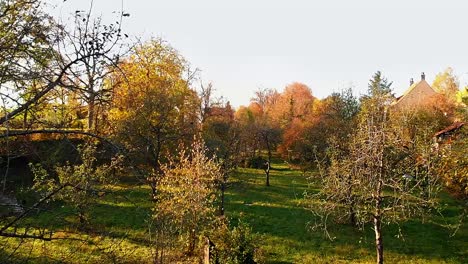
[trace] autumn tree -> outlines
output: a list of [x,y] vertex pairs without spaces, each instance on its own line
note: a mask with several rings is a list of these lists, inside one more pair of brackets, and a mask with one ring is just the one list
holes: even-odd
[[468,86],[466,86],[458,92],[457,97],[457,102],[461,104],[468,105]]
[[238,124],[234,118],[234,111],[231,107],[229,102],[224,103],[218,100],[209,99],[206,97],[202,97],[202,101],[204,106],[205,111],[202,111],[201,135],[206,143],[208,154],[220,165],[222,178],[217,179],[217,186],[220,192],[219,211],[222,216],[225,212],[225,193],[229,184],[229,176],[239,163],[240,133]]
[[262,108],[267,113],[272,110],[272,109],[276,104],[279,99],[280,94],[274,89],[262,88],[260,88],[254,92],[254,96],[250,99],[251,102],[255,102],[259,104]]
[[120,71],[112,74],[110,81],[114,87],[114,91],[111,108],[109,112],[109,133],[124,146],[133,162],[144,174],[154,191],[156,190],[157,180],[160,169],[160,164],[166,162],[163,155],[173,153],[179,143],[191,141],[198,127],[197,121],[198,115],[198,100],[196,92],[190,88],[191,76],[188,75],[188,65],[182,56],[165,42],[159,39],[153,39],[135,47],[131,55],[120,63]]
[[[96,132],[99,110],[103,111],[102,106],[109,102],[113,88],[108,81],[107,83],[105,78],[117,69],[119,58],[124,55],[122,49],[123,45],[122,40],[122,36],[128,36],[121,31],[122,19],[130,14],[121,12],[115,23],[103,24],[100,17],[94,19],[91,15],[92,11],[92,4],[88,12],[77,10],[74,15],[74,29],[64,32],[64,41],[60,48],[67,52],[63,52],[69,61],[71,59],[69,53],[83,58],[77,63],[73,64],[70,68],[69,74],[65,75],[64,85],[78,96],[83,101],[87,114],[86,121],[87,119],[86,127],[88,131]],[[110,53],[109,51],[114,51],[102,58],[102,54]]]
[[353,133],[356,123],[356,119],[359,109],[359,103],[356,97],[354,96],[351,87],[339,93],[335,93],[321,100],[314,100],[312,114],[309,115],[305,121],[303,140],[293,146],[296,152],[301,153],[300,158],[302,166],[306,169],[312,166],[318,162],[328,164],[327,152],[332,145],[338,151],[346,153],[348,149],[348,144]]
[[258,103],[253,101],[247,106],[242,106],[238,108],[235,114],[235,120],[239,125],[241,129],[242,147],[244,158],[254,158],[261,155],[262,145],[262,140],[259,136],[259,131],[264,125],[263,120],[266,115],[263,107]]
[[314,100],[312,93],[310,88],[304,84],[295,82],[285,87],[284,91],[280,95],[272,107],[270,112],[274,122],[279,123],[281,127],[286,127],[295,119],[302,119],[310,113],[312,101]]
[[450,67],[449,67],[442,72],[437,74],[433,82],[432,87],[438,91],[439,92],[443,94],[452,101],[455,100],[456,93],[459,91],[459,82],[458,78],[454,73],[452,68]]
[[301,140],[303,135],[305,125],[304,121],[311,112],[313,102],[315,98],[312,94],[311,89],[306,85],[299,83],[294,83],[287,86],[280,96],[271,110],[271,118],[274,123],[279,125],[283,132],[283,139],[281,143],[278,147],[278,151],[284,156],[291,158],[296,158],[294,157],[290,157],[290,152],[293,151],[292,146]]
[[[257,129],[257,137],[258,137],[262,147],[266,150],[268,154],[268,158],[267,162],[271,164],[272,151],[276,149],[277,145],[281,142],[281,130],[279,126],[273,122],[273,114],[272,112],[278,99],[278,94],[275,90],[269,89],[261,89],[255,92],[255,97],[251,98],[252,103],[249,107],[253,113],[257,113],[256,117]],[[254,107],[258,109],[259,110],[254,110]]]
[[[88,58],[111,65],[116,61],[120,54],[116,51],[118,47],[116,43],[121,39],[120,30],[111,25],[107,26],[101,25],[99,34],[77,37],[70,28],[55,21],[43,10],[44,1],[36,0],[29,1],[17,0],[3,1],[0,5],[0,17],[2,25],[2,49],[0,91],[4,105],[8,105],[8,109],[4,108],[0,117],[0,125],[25,112],[33,106],[41,103],[56,88],[69,86],[67,79],[76,74],[78,69]],[[87,39],[87,43],[76,43],[83,38]],[[89,19],[89,15],[83,14],[86,18],[81,17],[82,21]],[[76,36],[74,39],[65,36]],[[31,89],[32,81],[35,88]]]
[[[21,0],[10,0],[0,2],[0,96],[2,102],[2,109],[0,119],[0,124],[4,123],[20,113],[26,113],[31,106],[38,101],[41,89],[33,87],[38,86],[42,88],[53,77],[54,69],[53,63],[56,54],[53,48],[56,43],[59,36],[56,32],[56,24],[50,16],[43,11],[43,2],[38,0],[31,1]],[[16,111],[10,109],[15,107],[22,107]]]
[[444,135],[439,136],[438,151],[441,158],[437,164],[436,169],[437,173],[442,177],[443,184],[451,194],[461,200],[468,200],[468,155],[466,151],[468,144],[467,129],[459,123],[460,128],[452,134],[444,137]]
[[[159,237],[163,239],[176,240],[171,245],[190,256],[194,254],[200,237],[210,231],[216,220],[216,207],[215,202],[217,198],[217,192],[216,183],[222,177],[221,166],[212,158],[208,158],[207,150],[202,141],[195,141],[189,148],[183,147],[176,156],[172,157],[170,161],[161,167],[162,172],[162,176],[157,187],[157,194],[156,198],[158,202],[155,205],[153,217],[155,221],[155,229]],[[157,255],[161,260],[161,252]]]
[[390,84],[378,71],[370,81],[368,93],[362,100],[362,109],[359,115],[358,128],[351,139],[350,151],[346,156],[334,155],[331,159],[331,164],[323,178],[323,189],[318,195],[312,195],[311,205],[313,211],[322,218],[322,227],[326,226],[326,221],[333,215],[338,218],[347,217],[354,217],[355,221],[362,227],[371,221],[375,236],[375,241],[377,257],[377,263],[383,263],[383,238],[382,229],[384,224],[401,222],[415,215],[422,215],[437,204],[436,195],[440,188],[438,178],[434,171],[434,162],[437,157],[432,151],[432,141],[423,140],[413,141],[407,141],[401,135],[399,127],[391,125],[388,114],[388,108],[392,100]]
[[[245,146],[244,149],[251,153],[248,163],[263,163],[261,164],[249,164],[263,169],[265,172],[266,186],[270,186],[270,172],[273,152],[279,143],[281,138],[280,136],[281,132],[278,126],[273,123],[270,115],[269,108],[273,102],[276,92],[273,90],[264,89],[256,91],[256,96],[250,100],[251,102],[248,107],[240,107],[236,113],[236,119],[239,124],[241,131],[242,144]],[[267,155],[265,161],[261,156],[261,151],[266,151]]]

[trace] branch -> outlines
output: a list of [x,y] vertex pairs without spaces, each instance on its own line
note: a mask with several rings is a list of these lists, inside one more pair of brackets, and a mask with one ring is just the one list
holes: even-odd
[[36,235],[31,235],[24,233],[25,234],[10,233],[6,233],[2,232],[1,234],[0,232],[0,236],[5,237],[18,238],[23,239],[27,238],[28,239],[36,239],[45,241],[49,241],[59,239],[61,238],[52,238],[52,233],[48,233],[50,234],[47,236],[44,235],[46,234]]
[[12,132],[0,134],[0,139],[9,137],[20,136],[35,134],[71,134],[84,135],[99,139],[100,140],[107,143],[119,152],[120,148],[106,138],[89,132],[78,130],[69,130],[54,129],[50,130],[28,130],[24,131]]
[[9,113],[5,114],[4,116],[0,117],[0,125],[1,125],[13,117],[17,115],[27,109],[33,104],[35,103],[53,89],[61,84],[63,76],[65,76],[66,72],[70,67],[76,63],[85,59],[92,56],[104,56],[104,53],[93,53],[88,55],[77,58],[69,63],[63,68],[55,79],[55,80],[50,83],[46,85],[44,89],[36,94],[33,98],[29,100],[14,110]]
[[25,211],[17,217],[12,221],[4,226],[0,229],[0,236],[4,236],[4,231],[8,229],[8,228],[12,226],[21,219],[23,218],[30,212],[46,201],[59,192],[63,189],[69,185],[63,185],[50,193],[34,204],[32,207]]

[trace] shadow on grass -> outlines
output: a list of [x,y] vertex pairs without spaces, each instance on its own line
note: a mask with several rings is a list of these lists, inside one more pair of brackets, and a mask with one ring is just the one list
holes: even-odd
[[[270,237],[271,241],[285,243],[276,247],[282,247],[289,252],[296,252],[302,254],[301,252],[311,252],[315,255],[333,256],[350,261],[360,259],[363,252],[372,256],[374,252],[374,235],[369,224],[364,231],[360,231],[353,227],[345,224],[330,223],[329,232],[335,240],[331,241],[319,230],[313,232],[307,229],[308,222],[315,218],[309,211],[299,208],[285,208],[260,205],[230,204],[229,208],[232,219],[242,218],[252,226],[253,231],[263,236]],[[467,259],[466,242],[468,238],[465,233],[452,238],[448,229],[437,224],[431,223],[424,223],[415,220],[396,225],[383,226],[385,253],[407,259],[414,257],[420,259],[435,260],[433,259],[446,260],[451,259],[460,264]],[[280,261],[271,263],[290,263]],[[403,238],[398,238],[399,234],[403,234]]]
[[72,207],[60,202],[55,202],[46,206],[40,211],[32,214],[18,223],[18,228],[34,228],[31,230],[49,230],[60,233],[64,232],[79,235],[83,235],[102,236],[114,239],[127,238],[137,244],[143,245],[147,243],[145,234],[148,229],[147,221],[151,216],[151,209],[152,203],[149,199],[149,191],[143,188],[136,188],[132,189],[122,189],[114,191],[113,193],[100,198],[89,207],[88,214],[89,224],[84,225],[80,225],[78,219],[76,210]]
[[[266,248],[269,263],[352,263],[365,261],[373,264],[375,255],[374,234],[369,224],[362,232],[351,226],[342,224],[330,223],[329,231],[334,240],[327,239],[323,232],[319,230],[312,232],[306,227],[315,220],[313,214],[301,206],[304,190],[315,192],[319,189],[308,189],[307,179],[297,171],[286,168],[281,168],[272,172],[271,187],[263,186],[264,175],[261,171],[249,169],[241,170],[232,177],[234,182],[229,188],[227,198],[227,213],[234,221],[239,218],[251,225],[254,232],[260,234],[262,243]],[[385,253],[388,257],[389,263],[461,263],[468,259],[468,229],[465,224],[455,237],[450,237],[451,231],[439,224],[431,222],[422,223],[420,219],[416,219],[398,224],[383,226]],[[449,218],[458,215],[460,210],[460,204],[454,204],[453,199],[443,198],[452,202],[449,207],[443,210]],[[439,218],[435,215],[431,219]]]
[[16,252],[8,252],[3,249],[0,248],[0,263],[7,263],[11,264],[22,263],[64,263],[61,261],[55,260],[55,261],[45,256],[41,257],[32,257],[22,256]]
[[278,171],[282,172],[286,171],[290,171],[292,170],[288,167],[281,167],[273,166],[269,169],[272,171]]

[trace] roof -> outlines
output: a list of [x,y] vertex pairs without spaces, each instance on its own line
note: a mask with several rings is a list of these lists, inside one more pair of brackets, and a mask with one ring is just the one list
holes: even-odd
[[392,104],[393,106],[397,105],[406,106],[414,106],[422,104],[427,103],[429,99],[435,95],[440,94],[435,90],[423,79],[419,82],[412,85],[406,90],[402,96],[396,98],[396,99]]
[[459,129],[465,125],[467,123],[463,122],[454,122],[454,123],[442,130],[434,134],[436,135],[433,136],[437,137],[448,134],[449,133],[453,132]]

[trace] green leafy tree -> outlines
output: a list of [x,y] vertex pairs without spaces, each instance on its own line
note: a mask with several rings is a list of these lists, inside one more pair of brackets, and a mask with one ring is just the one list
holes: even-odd
[[86,227],[89,223],[89,209],[97,200],[108,192],[106,185],[114,183],[116,179],[116,172],[120,171],[120,167],[122,158],[117,156],[107,165],[98,165],[97,158],[97,147],[94,143],[90,142],[82,146],[77,150],[80,154],[80,162],[77,164],[68,164],[61,166],[56,166],[55,171],[56,177],[52,177],[40,164],[32,165],[32,170],[35,176],[33,189],[45,195],[60,189],[62,190],[48,201],[59,200],[65,202],[65,204],[72,206],[78,218],[80,227]]

